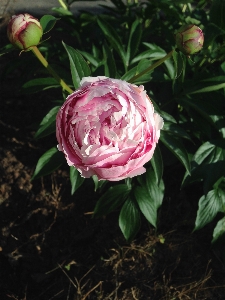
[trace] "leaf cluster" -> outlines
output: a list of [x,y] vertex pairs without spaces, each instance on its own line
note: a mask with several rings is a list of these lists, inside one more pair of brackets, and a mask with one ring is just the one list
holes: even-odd
[[[160,142],[150,162],[146,164],[147,173],[137,178],[114,185],[103,181],[99,183],[94,176],[95,189],[100,195],[94,210],[94,216],[99,217],[110,213],[115,210],[119,210],[119,225],[126,239],[130,240],[135,237],[140,227],[142,215],[154,226],[157,227],[157,214],[165,195],[164,186],[166,179],[163,174],[164,169],[174,171],[173,165],[183,169],[183,180],[178,179],[181,183],[181,188],[198,183],[202,188],[202,196],[199,201],[195,230],[200,229],[212,220],[219,213],[225,214],[224,206],[225,152],[224,140],[225,136],[225,62],[225,28],[224,1],[215,0],[211,1],[204,0],[198,1],[183,0],[175,1],[169,0],[133,1],[111,0],[111,6],[103,5],[104,13],[97,15],[85,11],[74,17],[69,8],[73,1],[64,1],[65,6],[53,9],[57,17],[44,16],[41,21],[46,34],[51,29],[52,37],[41,44],[39,49],[72,89],[77,89],[83,76],[104,76],[122,79],[135,84],[145,84],[145,88],[156,110],[164,119],[164,125],[160,138]],[[182,24],[196,24],[203,30],[205,38],[204,48],[201,52],[190,58],[177,51],[174,40],[174,33]],[[30,72],[21,81],[21,93],[39,92],[48,89],[60,89],[60,85],[53,79],[47,76],[45,70],[39,68],[36,64],[32,64]],[[38,162],[33,179],[49,174],[64,162],[55,147],[44,153]],[[66,96],[63,91],[61,103],[54,104],[52,108],[39,124],[35,137],[40,138],[53,134],[56,114]],[[70,174],[72,194],[85,182],[76,169],[72,168]],[[216,226],[213,236],[213,242],[225,237],[224,216]],[[154,63],[164,57],[169,51],[173,51],[171,57],[155,68]],[[10,64],[6,66],[4,74],[9,74],[13,68]],[[24,63],[23,56],[17,64],[20,68]],[[8,44],[2,51],[11,50]],[[27,80],[33,73],[35,78]],[[148,67],[149,71],[141,75]]]

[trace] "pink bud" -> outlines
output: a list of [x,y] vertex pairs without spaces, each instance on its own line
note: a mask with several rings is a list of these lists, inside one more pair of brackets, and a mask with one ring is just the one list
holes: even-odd
[[190,55],[195,53],[201,50],[203,46],[204,38],[204,37],[203,33],[201,29],[195,25],[191,24],[184,25],[175,33],[176,44],[179,50],[183,53],[187,55]]
[[27,14],[21,14],[12,16],[11,20],[9,22],[7,29],[7,34],[9,39],[11,43],[20,49],[26,51],[30,50],[29,48],[33,46],[37,46],[39,43],[43,34],[43,31],[40,23],[37,19],[30,15],[26,13]]

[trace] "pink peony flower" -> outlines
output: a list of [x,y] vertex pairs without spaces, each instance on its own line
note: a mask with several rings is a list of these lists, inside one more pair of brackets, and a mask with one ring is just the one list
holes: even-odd
[[163,125],[163,120],[158,114],[154,113],[154,108],[143,86],[137,86],[121,80],[101,76],[97,77],[84,77],[81,82],[81,87],[69,96],[59,111],[56,120],[56,134],[59,145],[58,149],[64,152],[68,164],[78,169],[82,176],[88,178],[93,175],[97,175],[99,180],[105,180],[116,181],[142,174],[147,170],[142,166],[152,158],[156,145],[160,136],[160,130]]

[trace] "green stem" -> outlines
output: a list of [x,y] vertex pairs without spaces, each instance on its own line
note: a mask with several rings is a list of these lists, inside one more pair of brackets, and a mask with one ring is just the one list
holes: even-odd
[[66,10],[68,10],[68,8],[66,4],[65,4],[63,0],[58,0],[61,6]]
[[34,47],[33,45],[32,50],[35,55],[43,65],[48,71],[59,83],[62,87],[64,91],[65,89],[69,94],[73,93],[73,90],[63,81],[49,64],[43,56],[39,50],[35,45]]
[[166,55],[166,56],[159,60],[155,63],[143,71],[136,75],[132,77],[129,81],[131,83],[132,83],[137,80],[137,79],[150,71],[154,69],[160,65],[166,60],[171,57],[173,53],[176,50],[173,50]]

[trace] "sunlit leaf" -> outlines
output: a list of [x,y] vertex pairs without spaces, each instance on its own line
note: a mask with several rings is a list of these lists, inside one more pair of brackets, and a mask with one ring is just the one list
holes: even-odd
[[32,177],[32,180],[47,175],[51,173],[55,170],[59,168],[65,161],[65,157],[63,153],[59,151],[58,150],[56,147],[54,147],[50,149],[43,154],[38,161],[36,168]]
[[74,86],[76,89],[80,86],[80,82],[83,77],[91,76],[90,75],[91,73],[88,65],[80,53],[70,46],[66,45],[63,41],[62,43],[66,50],[70,61],[70,66],[73,82]]
[[225,140],[212,140],[205,143],[201,146],[199,148],[195,154],[192,159],[192,174],[194,178],[200,177],[204,179],[204,191],[207,192],[220,177],[225,175]]
[[207,195],[202,196],[199,201],[199,206],[195,223],[195,229],[193,230],[198,230],[203,227],[214,219],[218,212],[222,210],[225,203],[225,192],[219,188],[209,191]]
[[164,184],[162,180],[158,183],[157,178],[155,175],[154,170],[150,168],[145,174],[139,177],[140,186],[135,187],[134,192],[136,200],[141,211],[148,221],[155,227],[157,227],[157,212],[162,203],[164,195]]

